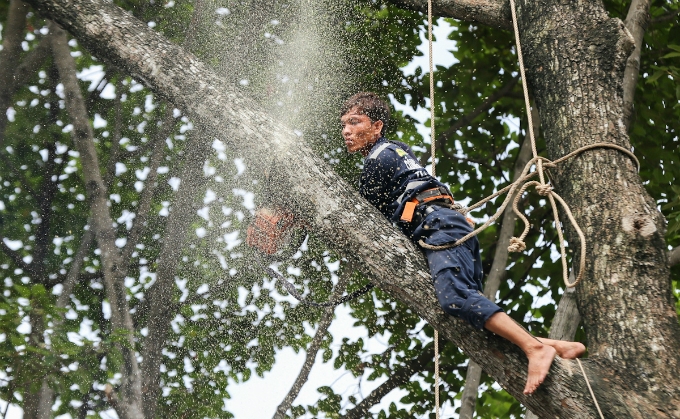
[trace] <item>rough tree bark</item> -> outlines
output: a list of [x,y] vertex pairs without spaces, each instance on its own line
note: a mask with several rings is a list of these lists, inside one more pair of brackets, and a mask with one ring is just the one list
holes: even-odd
[[[659,417],[680,417],[680,381],[677,376],[680,363],[678,348],[680,330],[672,301],[667,253],[664,238],[665,220],[644,188],[632,161],[621,153],[610,150],[599,150],[580,155],[555,171],[555,187],[571,206],[574,216],[589,239],[587,273],[577,290],[579,308],[587,334],[590,359],[601,367],[598,377],[594,377],[597,397],[613,401],[617,399],[620,406],[613,404],[606,410],[612,417],[621,417],[624,413],[644,416],[646,412]],[[554,159],[582,146],[602,141],[630,147],[623,119],[622,83],[627,60],[634,46],[632,38],[620,20],[610,18],[601,3],[561,2],[554,1],[532,2],[521,0],[518,5],[521,40],[525,48],[528,81],[536,99],[547,144],[548,156]],[[578,242],[574,229],[567,229],[567,236],[574,243]],[[623,383],[619,391],[607,391],[615,381]],[[559,15],[559,26],[554,17]]]
[[[353,254],[361,260],[361,268],[384,290],[405,303],[483,367],[485,371],[527,407],[542,416],[566,418],[593,417],[597,414],[581,373],[573,361],[556,360],[545,383],[530,397],[522,395],[526,374],[526,357],[510,343],[444,314],[436,303],[424,259],[416,248],[298,139],[293,133],[270,118],[191,55],[161,37],[117,7],[99,0],[30,0],[38,11],[59,22],[98,57],[122,68],[186,112],[188,116],[226,142],[233,152],[242,155],[255,174],[271,164],[285,169],[278,174],[292,185],[288,191],[293,206],[339,254]],[[592,358],[583,362],[605,416],[619,418],[680,417],[680,379],[672,373],[678,369],[679,326],[671,300],[667,253],[663,239],[663,219],[644,190],[630,160],[616,151],[602,150],[583,154],[557,173],[557,184],[590,239],[591,259],[587,275],[577,291],[581,312],[584,316]],[[620,122],[622,111],[621,82],[624,65],[633,45],[620,20],[610,19],[600,4],[546,1],[520,5],[520,22],[527,51],[529,80],[540,110],[550,156],[559,156],[576,147],[604,139],[627,146],[626,134]],[[384,257],[373,257],[378,250]],[[268,162],[254,156],[271,158]]]
[[124,360],[121,370],[122,377],[121,391],[124,402],[116,405],[118,415],[124,419],[143,418],[142,405],[141,376],[135,350],[134,327],[126,298],[127,292],[124,284],[126,264],[115,244],[116,235],[108,206],[107,188],[102,178],[93,139],[93,132],[76,76],[76,66],[67,44],[68,39],[64,31],[52,22],[48,25],[51,35],[53,56],[61,80],[64,86],[65,102],[69,117],[74,127],[73,132],[74,145],[80,156],[87,194],[91,209],[92,229],[101,251],[102,269],[107,298],[111,307],[111,329],[124,332],[127,343],[118,345]]

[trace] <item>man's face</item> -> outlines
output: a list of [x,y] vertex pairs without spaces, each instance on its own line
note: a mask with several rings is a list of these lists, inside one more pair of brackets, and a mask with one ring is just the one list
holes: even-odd
[[348,152],[353,153],[360,151],[362,155],[366,156],[375,142],[382,136],[380,134],[383,127],[383,122],[379,120],[372,123],[369,117],[359,112],[357,108],[354,108],[341,117],[342,133]]

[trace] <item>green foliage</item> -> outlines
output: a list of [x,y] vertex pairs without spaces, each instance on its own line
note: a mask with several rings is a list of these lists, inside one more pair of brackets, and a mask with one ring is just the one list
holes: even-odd
[[[192,139],[207,140],[188,119],[121,72],[102,63],[72,42],[88,112],[94,127],[95,144],[120,245],[130,237],[145,192],[154,187],[146,224],[133,248],[125,285],[135,327],[136,351],[143,350],[149,323],[148,297],[154,290],[162,246],[169,233],[168,215],[182,205],[191,205],[191,220],[167,304],[172,329],[164,345],[157,417],[234,417],[224,406],[234,386],[271,371],[281,347],[306,352],[323,312],[300,305],[288,296],[281,284],[265,276],[242,243],[245,228],[263,189],[279,185],[256,185],[223,144],[217,141],[188,204],[177,202],[176,183],[191,164]],[[0,258],[5,287],[0,298],[0,361],[5,372],[0,378],[0,398],[19,404],[45,381],[61,398],[55,414],[91,418],[110,408],[108,392],[120,389],[123,360],[119,347],[129,344],[124,334],[111,328],[100,252],[95,243],[85,249],[84,264],[65,308],[56,305],[90,221],[80,157],[72,147],[70,122],[56,71],[48,58],[12,96],[13,119],[3,134],[0,171],[0,236],[7,239]],[[360,157],[345,154],[339,136],[337,108],[343,99],[359,90],[374,90],[411,109],[425,106],[430,76],[419,68],[407,75],[401,68],[422,53],[417,48],[425,28],[423,15],[380,1],[323,1],[307,7],[296,2],[172,1],[174,2],[114,1],[178,44],[184,45],[276,116],[297,130],[345,179],[356,181],[361,165]],[[476,201],[509,182],[524,133],[525,116],[511,33],[447,19],[455,45],[453,65],[436,69],[436,129],[442,135],[437,172],[459,201]],[[667,245],[680,246],[680,205],[678,135],[680,116],[680,30],[675,3],[654,1],[651,10],[652,22],[646,34],[630,138],[642,163],[640,175],[668,221]],[[354,325],[365,332],[364,336],[327,335],[321,345],[322,361],[353,377],[358,386],[382,382],[433,348],[433,330],[408,308],[378,289],[347,304]],[[523,206],[533,211],[531,231],[526,241],[531,251],[512,256],[497,298],[510,314],[537,335],[547,336],[561,292],[560,267],[550,256],[557,238],[539,198],[525,198]],[[298,290],[312,300],[328,301],[345,264],[310,232],[305,245],[287,260],[273,265],[293,279]],[[430,361],[401,386],[399,401],[374,407],[368,416],[389,419],[433,416],[433,366]],[[330,381],[318,389],[318,402],[292,407],[290,417],[337,417],[359,404],[367,394],[333,387]],[[451,409],[460,399],[467,359],[453,344],[441,344],[442,400]],[[519,403],[485,377],[477,407],[477,418],[520,417],[525,413]],[[410,144],[425,163],[430,157],[412,116],[396,111],[388,135]],[[497,225],[480,234],[485,272],[489,272],[497,242]],[[40,43],[44,22],[31,14],[23,58]],[[320,38],[317,55],[299,57],[301,41]],[[606,1],[612,16],[625,17],[627,2]],[[473,119],[468,116],[506,86],[508,91]],[[355,274],[348,285],[348,293],[364,285],[369,279]],[[671,269],[676,299],[680,299],[680,267]],[[162,156],[153,184],[148,181],[155,152]],[[482,220],[492,214],[496,207],[490,205],[472,215]],[[370,344],[377,339],[386,344],[381,351]],[[0,19],[5,22],[7,9],[0,4]],[[576,339],[586,339],[581,329]]]
[[506,392],[497,388],[492,387],[486,389],[477,400],[477,405],[475,411],[476,417],[485,418],[521,418],[526,410],[519,404]]

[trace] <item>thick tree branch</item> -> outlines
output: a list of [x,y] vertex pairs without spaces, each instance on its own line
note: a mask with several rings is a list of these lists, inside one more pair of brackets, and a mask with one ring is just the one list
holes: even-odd
[[[298,395],[304,384],[307,382],[309,374],[314,364],[319,350],[327,333],[328,328],[333,320],[334,316],[335,307],[327,307],[324,312],[314,337],[307,351],[306,357],[302,367],[296,379],[288,392],[276,410],[273,419],[284,419],[288,410]],[[331,301],[340,298],[344,292],[351,276],[354,270],[350,261],[342,272],[330,298]]]
[[[43,373],[26,381],[24,385],[23,398],[23,419],[48,419],[52,404],[51,394],[47,385],[46,378],[48,371],[43,371]],[[39,310],[29,310],[29,321],[31,326],[31,330],[29,334],[29,341],[31,346],[38,347],[44,344],[45,324],[44,318]],[[34,388],[37,382],[42,382],[40,388],[36,391]],[[32,301],[33,308],[40,308],[39,303]]]
[[673,248],[669,253],[669,262],[670,266],[674,266],[680,263],[680,246]]
[[94,136],[78,81],[76,77],[77,68],[68,46],[68,39],[64,31],[51,21],[49,27],[55,64],[64,88],[66,106],[73,127],[73,140],[81,161],[87,194],[91,209],[91,216],[93,232],[101,250],[102,268],[107,298],[110,303],[112,329],[126,331],[129,344],[120,346],[124,361],[122,373],[123,381],[121,386],[125,403],[120,404],[121,408],[116,412],[124,419],[143,418],[142,407],[141,378],[135,351],[134,329],[127,302],[127,290],[124,284],[125,271],[122,269],[125,265],[115,244],[116,237],[108,205],[107,189],[102,179],[97,155],[93,140]]
[[[498,0],[433,0],[433,15],[441,17],[448,17],[458,19],[464,21],[477,23],[510,30],[512,27],[510,10],[508,1]],[[427,0],[390,0],[393,4],[406,8],[422,12],[427,14]]]
[[649,11],[651,0],[632,0],[625,22],[626,27],[633,37],[635,44],[635,48],[627,60],[624,76],[623,85],[624,90],[623,94],[624,116],[623,120],[627,131],[631,125],[634,109],[634,98],[640,66],[640,59],[642,46],[644,38],[644,34],[650,22]]

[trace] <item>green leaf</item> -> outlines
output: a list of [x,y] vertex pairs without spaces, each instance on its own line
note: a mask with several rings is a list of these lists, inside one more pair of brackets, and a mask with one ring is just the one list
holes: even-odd
[[651,84],[658,80],[660,77],[668,73],[666,72],[668,71],[661,69],[659,70],[658,70],[651,76],[647,78],[646,82]]

